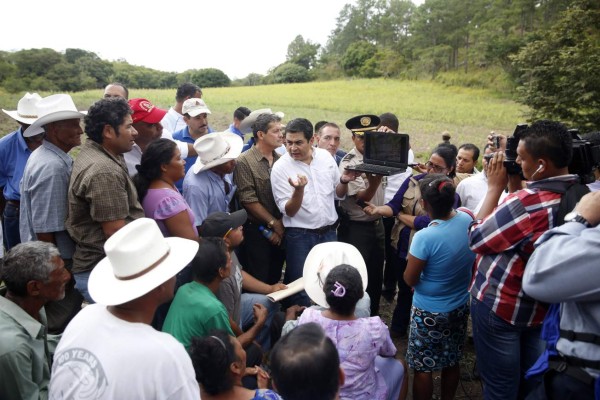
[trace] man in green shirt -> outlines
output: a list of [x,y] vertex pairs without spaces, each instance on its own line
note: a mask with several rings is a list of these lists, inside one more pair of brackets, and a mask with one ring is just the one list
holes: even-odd
[[[198,251],[191,263],[192,273],[195,280],[184,285],[179,288],[171,305],[163,326],[163,331],[171,334],[189,350],[192,337],[208,335],[210,331],[216,329],[223,330],[235,337],[227,311],[223,303],[215,296],[222,281],[231,274],[231,258],[223,238],[215,238],[207,237],[200,242]],[[265,323],[268,312],[264,305],[255,304],[255,325],[237,338],[244,348],[251,344],[256,334]]]
[[0,296],[0,399],[6,400],[19,399],[47,399],[50,376],[52,354],[58,341],[58,337],[47,334],[47,323],[44,306],[47,302],[61,300],[65,295],[65,288],[70,279],[70,275],[66,268],[58,250],[53,244],[37,241],[32,241],[15,246],[5,255],[0,277],[6,284],[7,290],[5,297]]

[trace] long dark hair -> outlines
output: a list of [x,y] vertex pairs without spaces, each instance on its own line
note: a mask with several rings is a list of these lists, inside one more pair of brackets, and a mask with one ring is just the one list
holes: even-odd
[[150,143],[142,155],[141,162],[136,168],[138,172],[134,177],[133,180],[137,190],[139,201],[141,204],[146,195],[151,182],[161,177],[162,173],[161,165],[169,164],[174,154],[176,147],[176,143],[172,140],[160,138]]

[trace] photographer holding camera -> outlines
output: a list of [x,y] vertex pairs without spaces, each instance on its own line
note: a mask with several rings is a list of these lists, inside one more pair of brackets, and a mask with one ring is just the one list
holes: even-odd
[[[568,168],[572,155],[572,138],[566,127],[558,122],[541,120],[528,127],[518,126],[514,136],[508,139],[506,154],[498,151],[491,159],[488,168],[488,189],[476,222],[470,228],[470,247],[477,255],[475,276],[470,289],[472,298],[471,309],[474,339],[479,371],[484,383],[484,399],[514,399],[525,396],[537,383],[535,379],[524,381],[524,374],[544,350],[544,342],[540,337],[542,323],[548,306],[535,300],[523,292],[521,283],[528,259],[533,251],[535,241],[545,232],[561,223],[559,213],[561,198],[572,185],[579,182],[579,176],[569,174]],[[507,186],[510,193],[499,206],[497,201]],[[522,188],[521,172],[526,181],[526,187]]]

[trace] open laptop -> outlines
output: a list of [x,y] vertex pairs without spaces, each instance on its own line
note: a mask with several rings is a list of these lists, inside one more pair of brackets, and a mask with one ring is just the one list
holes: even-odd
[[391,133],[366,131],[365,134],[365,152],[362,164],[346,167],[347,170],[358,171],[378,175],[388,176],[398,174],[406,171],[408,164],[409,135],[401,133]]

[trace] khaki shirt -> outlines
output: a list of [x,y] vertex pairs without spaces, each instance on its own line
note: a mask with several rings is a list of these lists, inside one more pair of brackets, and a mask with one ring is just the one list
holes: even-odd
[[[258,202],[275,218],[280,219],[282,215],[274,200],[271,184],[270,176],[271,168],[268,161],[261,153],[256,146],[252,146],[251,148],[237,158],[233,177],[237,190],[236,194],[241,205],[249,203]],[[281,157],[274,151],[273,151],[273,164]],[[249,215],[250,219],[254,220],[255,216]]]
[[[348,215],[351,221],[373,221],[379,219],[379,216],[370,216],[365,213],[364,212],[361,207],[356,204],[357,197],[356,196],[358,192],[367,188],[369,184],[365,172],[355,180],[348,183],[348,191],[345,199],[340,202],[341,207]],[[354,148],[348,152],[341,161],[339,167],[341,172],[343,172],[347,166],[357,165],[363,162],[363,155]],[[384,205],[384,192],[383,185],[380,184],[373,197],[369,202],[377,206]]]

